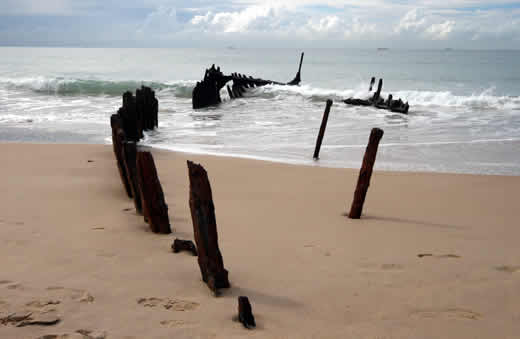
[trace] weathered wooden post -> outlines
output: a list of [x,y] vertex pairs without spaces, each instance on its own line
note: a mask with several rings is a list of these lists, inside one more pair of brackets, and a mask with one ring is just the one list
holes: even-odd
[[250,303],[248,297],[244,296],[239,296],[238,299],[238,320],[242,323],[245,328],[250,329],[255,328],[256,324],[254,316],[252,312],[252,308]]
[[143,214],[150,226],[151,230],[155,233],[167,234],[171,233],[170,224],[168,214],[168,207],[165,201],[163,192],[157,173],[156,167],[151,152],[139,151],[137,153],[137,172],[138,184],[141,194],[141,199],[143,210]]
[[206,170],[200,165],[187,160],[190,184],[190,197],[189,201],[194,231],[194,235],[198,252],[198,262],[203,280],[214,293],[217,297],[219,288],[227,288],[230,286],[228,278],[228,271],[224,268],[223,259],[218,246],[218,238],[216,220],[211,188]]
[[354,219],[359,219],[361,216],[363,207],[370,181],[377,153],[379,143],[384,133],[384,131],[378,128],[373,128],[370,135],[369,142],[366,149],[355,192],[354,197],[349,215],[349,218]]
[[132,192],[130,184],[128,180],[128,176],[126,170],[124,156],[123,144],[126,139],[124,131],[122,127],[122,120],[120,116],[114,113],[111,117],[112,139],[114,153],[115,155],[120,177],[128,197],[132,198]]
[[125,133],[126,139],[133,141],[138,141],[143,137],[138,115],[136,104],[136,99],[130,91],[123,93],[123,103],[122,107],[117,111],[122,120],[122,127]]
[[125,141],[123,144],[123,150],[125,166],[126,172],[130,186],[134,202],[135,207],[138,214],[142,214],[142,209],[141,194],[140,192],[137,174],[137,146],[135,142]]
[[319,158],[319,154],[322,142],[324,136],[330,110],[331,107],[333,103],[332,99],[328,99],[326,103],[326,106],[322,120],[322,121],[317,139],[313,159],[318,160]]

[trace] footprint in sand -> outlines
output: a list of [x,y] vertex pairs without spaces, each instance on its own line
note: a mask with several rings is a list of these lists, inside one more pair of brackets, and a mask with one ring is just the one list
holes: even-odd
[[61,296],[69,297],[72,300],[81,302],[90,303],[94,302],[95,299],[88,291],[80,289],[68,288],[60,286],[50,286],[52,287],[47,287],[46,290],[49,291],[53,292]]
[[26,306],[33,308],[43,308],[50,305],[57,305],[61,303],[59,300],[43,300],[45,301],[39,300],[33,300],[33,301],[26,303]]
[[161,325],[169,328],[182,327],[193,325],[196,323],[194,323],[182,320],[165,320],[160,322]]
[[331,256],[331,252],[329,251],[324,250],[320,248],[319,247],[312,244],[307,244],[303,246],[305,247],[303,248],[314,248],[319,252],[325,256]]
[[381,266],[381,270],[393,270],[391,271],[398,270],[403,270],[404,266],[399,264],[382,264]]
[[152,307],[163,306],[166,310],[183,311],[188,311],[196,309],[199,305],[199,303],[184,300],[176,299],[165,299],[152,297],[150,298],[138,298],[137,303],[145,307]]
[[515,273],[519,271],[520,271],[520,266],[515,266],[503,265],[505,266],[499,266],[494,268],[498,271],[510,273]]
[[25,288],[21,285],[23,284],[18,283],[14,283],[14,284],[7,285],[6,289],[17,290],[22,290]]
[[137,301],[137,303],[145,307],[155,307],[164,301],[163,300],[163,299],[151,297],[152,298],[139,298]]
[[106,332],[95,332],[87,330],[79,330],[74,333],[70,334],[64,334],[58,335],[54,334],[50,334],[39,337],[36,339],[105,339],[107,335]]
[[11,281],[9,280],[0,280],[0,285],[10,284],[14,282]]
[[443,258],[461,258],[461,256],[460,255],[452,254],[436,255],[429,253],[423,253],[416,255],[420,258],[428,257]]
[[404,270],[404,266],[400,264],[386,263],[388,264],[364,264],[360,265],[361,269],[362,272],[369,273],[375,273],[379,272],[386,271],[400,272]]
[[482,317],[482,315],[476,312],[467,309],[457,308],[447,308],[443,309],[426,309],[416,310],[410,313],[409,315],[424,318],[438,318],[442,317],[447,318],[459,319],[480,320]]

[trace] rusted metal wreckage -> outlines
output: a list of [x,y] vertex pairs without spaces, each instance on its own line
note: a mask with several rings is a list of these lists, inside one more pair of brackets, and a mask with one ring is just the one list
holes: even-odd
[[[383,84],[383,79],[379,79],[378,87],[376,92],[369,99],[365,99],[349,98],[343,101],[347,104],[357,106],[372,106],[381,109],[389,110],[390,111],[404,114],[408,114],[409,106],[408,102],[404,103],[400,98],[394,101],[391,93],[386,100],[380,96]],[[372,91],[373,86],[375,83],[375,79],[373,76],[370,83],[369,92]]]
[[[251,88],[263,86],[271,84],[280,85],[297,86],[301,81],[301,70],[304,54],[302,52],[298,71],[294,79],[287,83],[283,83],[275,81],[252,77],[237,73],[233,73],[230,75],[224,75],[218,66],[216,69],[214,64],[205,71],[204,79],[197,83],[192,93],[192,105],[194,109],[203,108],[214,105],[219,105],[222,101],[219,90],[226,86],[228,94],[231,99],[242,97],[247,88]],[[227,85],[232,80],[232,86]]]

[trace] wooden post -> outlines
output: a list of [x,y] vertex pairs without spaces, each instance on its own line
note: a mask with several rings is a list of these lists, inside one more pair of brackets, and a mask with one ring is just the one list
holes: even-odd
[[123,106],[117,111],[122,120],[122,127],[125,133],[126,139],[133,141],[138,141],[143,136],[137,110],[136,99],[131,92],[125,92],[123,95]]
[[113,148],[120,176],[124,187],[128,197],[132,198],[132,191],[128,180],[128,176],[126,170],[124,157],[123,144],[126,139],[124,131],[122,127],[122,120],[120,116],[116,114],[111,115],[112,138]]
[[194,231],[194,235],[198,251],[198,262],[203,280],[214,293],[217,297],[219,288],[227,288],[230,286],[228,278],[228,271],[224,268],[223,259],[219,249],[218,242],[217,227],[211,188],[206,170],[200,165],[187,160],[190,184],[190,196],[189,203]]
[[327,99],[326,106],[322,120],[322,121],[317,139],[313,158],[316,160],[319,159],[319,154],[326,127],[331,106],[332,106],[333,102],[331,99]]
[[168,214],[168,207],[165,202],[164,195],[157,173],[152,154],[150,152],[138,151],[137,154],[137,170],[138,184],[141,194],[141,198],[145,220],[148,220],[151,230],[155,233],[167,234],[171,233],[170,224]]
[[349,218],[354,219],[359,219],[361,216],[363,207],[367,192],[369,186],[373,168],[376,158],[379,143],[384,133],[384,131],[378,128],[373,128],[370,135],[369,142],[366,149],[355,192],[354,197],[349,215]]
[[238,299],[238,320],[242,323],[245,328],[250,329],[255,328],[256,324],[254,316],[252,312],[252,308],[250,303],[248,297],[244,296],[239,296]]
[[137,173],[137,146],[135,142],[125,141],[123,144],[123,151],[125,163],[125,167],[133,198],[135,207],[138,214],[142,214],[142,208],[141,195],[138,182]]

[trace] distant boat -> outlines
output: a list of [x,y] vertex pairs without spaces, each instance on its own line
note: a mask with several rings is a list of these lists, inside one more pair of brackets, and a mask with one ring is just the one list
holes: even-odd
[[385,51],[389,50],[389,48],[377,48],[378,51]]
[[451,48],[444,48],[444,51],[453,51],[453,49]]

